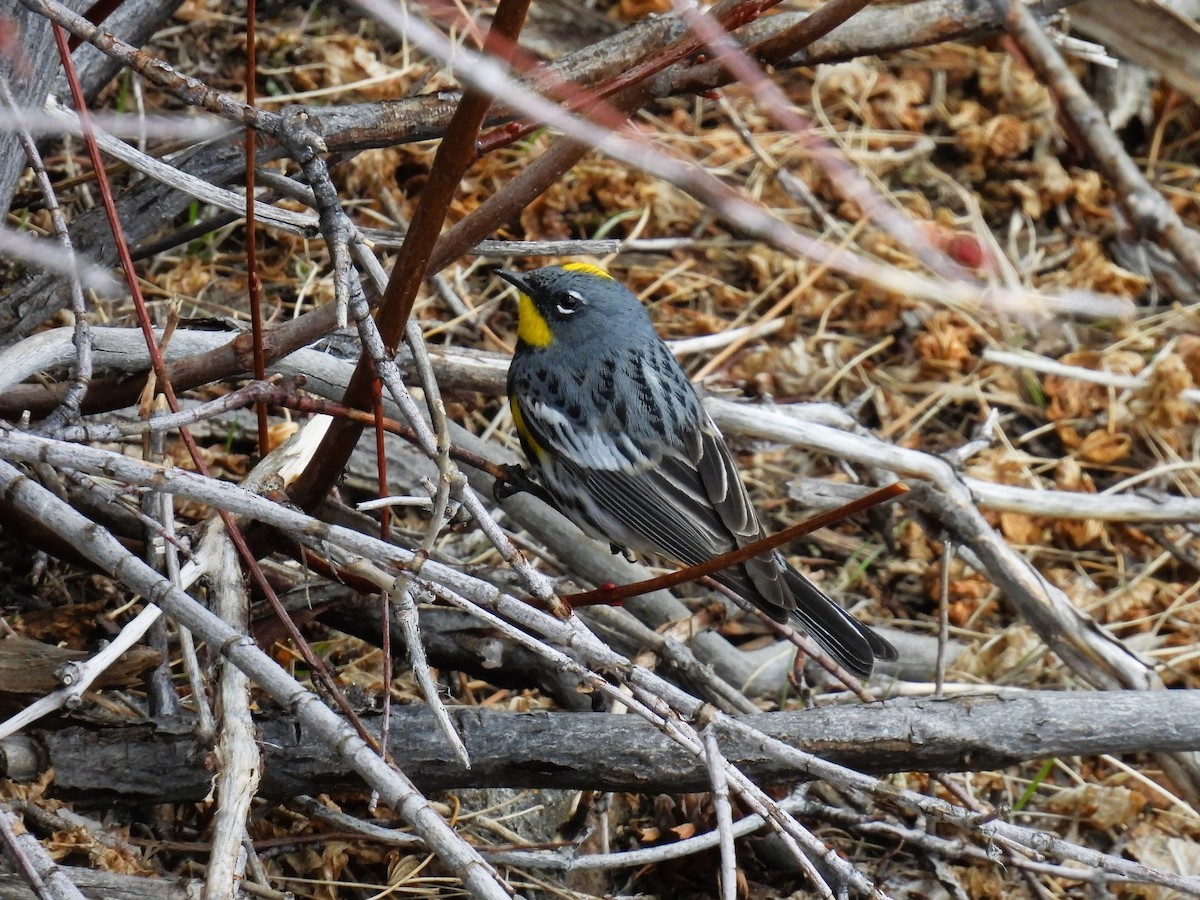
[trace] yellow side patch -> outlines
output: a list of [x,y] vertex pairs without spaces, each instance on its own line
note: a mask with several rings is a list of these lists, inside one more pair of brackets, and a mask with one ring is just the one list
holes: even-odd
[[529,430],[519,406],[516,396],[509,397],[511,411],[515,428],[524,448],[527,452],[541,456],[546,452]]
[[602,269],[594,264],[583,262],[574,262],[563,265],[561,268],[567,271],[589,274],[604,278],[609,280],[613,280],[612,276]]
[[526,293],[520,291],[518,305],[518,338],[531,346],[540,348],[548,346],[552,342],[553,338],[549,325],[532,300]]

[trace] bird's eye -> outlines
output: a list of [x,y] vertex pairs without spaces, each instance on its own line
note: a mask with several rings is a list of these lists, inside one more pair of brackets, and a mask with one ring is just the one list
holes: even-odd
[[568,315],[572,314],[580,308],[585,302],[582,296],[576,291],[572,290],[566,292],[558,301],[556,305],[558,312],[564,315]]

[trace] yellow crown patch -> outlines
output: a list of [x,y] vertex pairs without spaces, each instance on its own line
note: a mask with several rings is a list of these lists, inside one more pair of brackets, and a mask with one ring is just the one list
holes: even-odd
[[565,271],[578,272],[598,276],[609,280],[613,280],[611,275],[599,267],[593,264],[584,262],[574,262],[561,266]]

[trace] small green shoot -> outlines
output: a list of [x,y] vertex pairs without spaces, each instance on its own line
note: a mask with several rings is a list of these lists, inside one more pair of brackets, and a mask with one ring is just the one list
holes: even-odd
[[1012,806],[1012,812],[1016,813],[1022,810],[1048,776],[1056,762],[1056,758],[1053,757],[1046,760],[1037,774],[1028,785],[1020,797]]

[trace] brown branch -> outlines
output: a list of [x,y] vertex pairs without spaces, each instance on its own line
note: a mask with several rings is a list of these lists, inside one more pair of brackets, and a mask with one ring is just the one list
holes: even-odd
[[594,590],[562,597],[573,609],[596,605],[615,605],[628,598],[670,588],[720,571],[777,548],[803,535],[843,520],[862,511],[896,499],[910,491],[906,484],[896,483],[871,493],[835,509],[820,514],[804,522],[798,523],[774,535],[765,537],[732,551],[717,556],[700,565],[692,566],[662,576],[623,586],[606,585]]
[[776,34],[748,48],[748,52],[763,62],[770,64],[786,58],[815,42],[849,19],[869,4],[872,0],[831,0],[806,17]]
[[[984,4],[968,0],[924,0],[924,2],[866,7],[840,28],[783,58],[766,60],[778,68],[792,68],[826,62],[844,61],[866,55],[879,55],[922,46],[971,38],[1003,27],[1003,15]],[[671,92],[676,94],[710,90],[728,83],[729,78],[721,61],[709,61],[685,68],[681,66],[672,71]],[[751,24],[737,36],[752,52],[764,42],[776,38],[808,17],[807,13],[782,13]],[[1037,15],[1048,15],[1079,0],[1035,0],[1031,7]]]
[[[447,212],[463,176],[476,159],[476,143],[483,120],[493,101],[485,92],[468,90],[463,96],[433,162],[425,187],[382,299],[376,321],[382,340],[393,352],[402,339],[421,282],[431,270],[430,261]],[[360,424],[344,419],[335,421],[323,439],[319,451],[293,487],[292,496],[301,507],[310,508],[334,485],[362,432]],[[505,46],[511,52],[524,21],[529,0],[500,0],[484,49],[503,55]],[[343,398],[347,406],[366,407],[370,402],[373,371],[368,358],[361,359]]]
[[[617,68],[618,74],[591,90],[560,76],[552,66],[540,67],[531,59],[519,67],[519,71],[531,76],[542,92],[552,98],[565,101],[566,108],[576,112],[586,113],[588,118],[616,129],[627,117],[605,102],[606,98],[619,94],[693,55],[704,46],[704,38],[686,31],[664,48],[645,55],[636,65],[623,69]],[[709,14],[725,29],[732,30],[757,19],[765,12],[778,4],[781,0],[742,0],[717,4]],[[508,123],[494,130],[480,140],[480,154],[484,155],[523,138],[543,126],[539,121],[528,121],[517,123]]]

